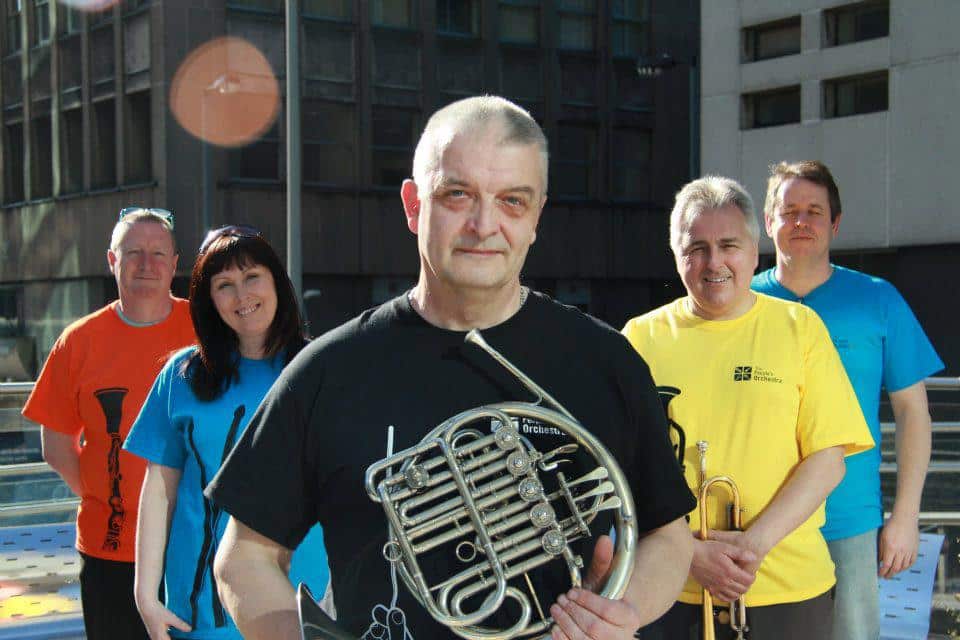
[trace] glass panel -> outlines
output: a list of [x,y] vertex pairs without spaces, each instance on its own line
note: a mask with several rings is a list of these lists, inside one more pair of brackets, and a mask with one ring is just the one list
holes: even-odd
[[398,27],[408,27],[412,26],[412,19],[411,0],[373,0],[371,7],[371,22],[376,25],[380,25]]
[[437,30],[441,32],[475,36],[479,34],[479,8],[477,0],[437,0],[436,11]]
[[539,42],[539,11],[538,7],[516,6],[501,4],[499,8],[500,32],[500,41],[517,43],[534,44]]

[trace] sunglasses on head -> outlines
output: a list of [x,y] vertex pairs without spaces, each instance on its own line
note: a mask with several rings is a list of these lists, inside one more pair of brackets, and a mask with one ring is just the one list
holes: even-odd
[[168,210],[160,208],[147,208],[138,206],[121,208],[118,218],[118,222],[130,215],[142,213],[147,213],[161,218],[170,224],[171,229],[174,227],[174,215]]
[[216,239],[223,237],[252,238],[261,237],[261,232],[253,226],[242,225],[228,225],[215,229],[209,231],[200,246],[199,253],[203,254]]

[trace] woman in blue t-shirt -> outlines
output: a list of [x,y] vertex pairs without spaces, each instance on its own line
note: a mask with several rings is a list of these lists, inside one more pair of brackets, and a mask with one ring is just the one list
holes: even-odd
[[[240,633],[219,600],[213,574],[214,557],[229,516],[204,497],[203,491],[242,434],[254,411],[282,368],[306,343],[293,286],[274,250],[255,229],[244,226],[228,226],[209,232],[200,249],[190,281],[190,310],[199,344],[175,354],[160,373],[125,443],[125,448],[149,461],[140,501],[136,548],[135,594],[137,606],[153,640],[175,637],[198,639],[241,638]],[[166,607],[158,597],[162,573],[164,581]]]

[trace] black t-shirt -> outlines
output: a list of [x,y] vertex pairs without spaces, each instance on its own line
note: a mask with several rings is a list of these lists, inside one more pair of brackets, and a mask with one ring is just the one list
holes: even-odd
[[[415,445],[436,425],[465,410],[501,401],[534,401],[529,391],[478,347],[464,343],[465,333],[438,328],[421,319],[403,295],[352,320],[309,344],[286,368],[262,402],[244,435],[208,489],[209,496],[239,521],[287,548],[295,548],[315,521],[323,525],[339,624],[358,636],[370,626],[373,606],[391,602],[390,566],[381,553],[387,538],[387,521],[382,506],[370,500],[363,485],[366,467],[386,456],[388,427],[393,426],[393,453]],[[521,309],[504,323],[482,331],[485,340],[565,407],[615,455],[633,490],[639,532],[650,531],[688,513],[695,506],[670,445],[664,414],[646,364],[621,335],[600,321],[533,291]],[[438,625],[401,585],[399,603],[414,639],[449,637],[451,633]],[[518,425],[520,434],[542,453],[570,441],[555,427],[524,420]],[[544,610],[569,586],[569,577],[561,562],[536,578]],[[446,577],[466,566],[450,555],[429,560],[432,572],[447,563]],[[589,547],[581,551],[589,564]],[[606,531],[600,523],[593,533]]]

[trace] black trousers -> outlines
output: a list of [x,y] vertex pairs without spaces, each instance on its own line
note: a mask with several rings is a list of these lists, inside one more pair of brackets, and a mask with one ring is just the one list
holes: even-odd
[[[747,608],[746,615],[749,632],[744,635],[749,640],[831,640],[834,594],[832,590],[814,598],[800,602]],[[636,637],[642,640],[698,640],[702,639],[701,622],[701,606],[686,604],[678,602],[660,619],[639,631]],[[730,630],[726,607],[714,609],[716,640],[733,640],[737,636]],[[723,624],[718,619],[719,613],[723,612]]]
[[80,573],[81,596],[87,640],[150,640],[136,607],[134,595],[134,564],[101,559],[81,553],[82,565]]

